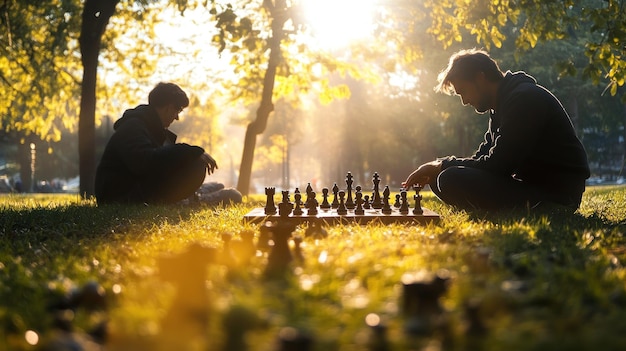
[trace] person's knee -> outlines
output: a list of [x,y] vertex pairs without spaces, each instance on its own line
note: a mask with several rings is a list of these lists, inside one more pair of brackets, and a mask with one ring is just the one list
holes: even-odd
[[437,181],[437,185],[440,192],[445,193],[452,191],[457,192],[465,181],[467,177],[465,175],[466,171],[465,167],[451,167],[442,171],[439,175]]

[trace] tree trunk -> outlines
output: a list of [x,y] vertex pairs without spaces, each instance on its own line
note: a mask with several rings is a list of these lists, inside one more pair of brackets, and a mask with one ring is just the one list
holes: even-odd
[[269,47],[270,49],[268,65],[264,78],[261,104],[257,110],[255,120],[248,124],[246,131],[238,181],[237,188],[244,196],[249,195],[253,161],[257,135],[265,131],[270,113],[275,109],[272,100],[276,71],[281,58],[281,42],[284,35],[283,26],[286,19],[285,14],[285,1],[281,0],[275,5],[269,5],[270,1],[264,1],[268,7],[272,17],[272,36],[269,40]]
[[80,193],[83,198],[88,199],[94,195],[94,183],[96,166],[95,153],[95,114],[98,58],[101,45],[102,36],[110,18],[113,14],[119,0],[86,0],[82,16],[81,32],[79,40],[83,67],[83,78],[81,86],[81,97],[78,130],[79,156]]

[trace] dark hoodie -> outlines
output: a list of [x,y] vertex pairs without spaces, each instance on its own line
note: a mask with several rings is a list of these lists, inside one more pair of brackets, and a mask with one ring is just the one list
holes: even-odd
[[126,110],[121,118],[115,122],[114,127],[115,132],[109,140],[97,169],[95,183],[95,193],[98,203],[117,202],[147,202],[152,195],[147,193],[149,188],[148,184],[157,184],[162,179],[170,176],[173,171],[192,162],[205,152],[201,147],[180,143],[176,144],[176,135],[164,127],[155,109],[148,105],[140,105],[133,109]]
[[489,126],[483,141],[474,155],[468,158],[456,158],[452,156],[443,159],[442,169],[454,166],[474,167],[505,176],[511,176],[534,185],[557,198],[569,198],[573,195],[580,195],[584,191],[585,181],[590,175],[586,153],[582,144],[576,135],[571,120],[559,100],[545,88],[537,84],[535,79],[523,72],[507,72],[499,86],[495,111],[491,111]]

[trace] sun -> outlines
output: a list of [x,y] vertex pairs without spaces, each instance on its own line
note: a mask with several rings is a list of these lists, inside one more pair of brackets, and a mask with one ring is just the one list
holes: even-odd
[[356,41],[364,39],[372,35],[374,28],[375,0],[300,0],[303,11],[303,17],[310,27],[315,45],[331,50],[341,48],[347,46]]

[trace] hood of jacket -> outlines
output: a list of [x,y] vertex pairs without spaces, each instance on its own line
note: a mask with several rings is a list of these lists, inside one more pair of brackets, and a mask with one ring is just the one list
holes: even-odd
[[155,138],[158,144],[162,144],[166,139],[173,143],[176,141],[177,137],[174,133],[164,128],[163,124],[156,111],[152,106],[146,105],[140,105],[134,108],[126,110],[123,114],[121,118],[116,121],[113,126],[114,130],[118,130],[121,126],[130,121],[137,119],[142,121],[151,135]]

